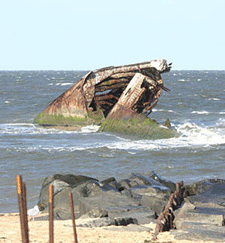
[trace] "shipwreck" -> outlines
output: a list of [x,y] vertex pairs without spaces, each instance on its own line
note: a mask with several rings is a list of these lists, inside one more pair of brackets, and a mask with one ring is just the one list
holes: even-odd
[[94,124],[101,125],[99,131],[107,131],[133,135],[145,138],[166,138],[175,136],[174,131],[170,129],[168,120],[163,126],[148,117],[152,110],[156,105],[159,99],[162,90],[169,91],[165,86],[160,73],[169,72],[171,68],[171,62],[169,65],[165,59],[128,65],[113,67],[108,67],[91,71],[88,73],[64,93],[57,98],[43,111],[35,118],[34,123],[45,127],[51,126],[70,129],[77,129],[83,126]]

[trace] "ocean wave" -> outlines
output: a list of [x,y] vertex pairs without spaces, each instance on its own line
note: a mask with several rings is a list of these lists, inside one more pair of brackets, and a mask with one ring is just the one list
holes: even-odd
[[68,83],[50,83],[47,85],[52,86],[54,85],[59,86],[70,86],[74,84],[70,82],[66,82]]
[[171,110],[161,109],[153,108],[153,111],[156,112],[162,112],[173,113],[177,113],[173,110]]
[[94,125],[90,125],[88,126],[82,127],[81,130],[82,133],[86,133],[97,132],[100,127],[101,126]]
[[176,148],[199,147],[205,147],[217,145],[221,144],[225,144],[225,119],[220,119],[215,125],[214,127],[205,127],[199,126],[194,123],[187,122],[187,123],[177,125],[176,130],[181,136],[168,139],[150,140],[143,140],[133,141],[129,140],[125,141],[122,141],[108,145],[108,148],[112,149],[141,150],[156,150]]
[[207,100],[211,100],[218,101],[222,99],[217,98],[210,98]]
[[61,134],[68,133],[66,134],[77,133],[84,133],[84,134],[88,133],[97,132],[100,126],[94,125],[92,125],[81,128],[81,131],[71,131],[61,130],[53,128],[47,128],[47,129],[43,127],[35,125],[31,123],[7,123],[5,124],[0,124],[0,134],[16,134],[14,135],[23,134]]
[[74,84],[72,83],[66,82],[68,83],[57,83],[54,85],[59,86],[68,86]]
[[193,111],[190,113],[195,114],[201,114],[199,115],[205,114],[209,114],[209,112],[204,110],[202,111]]
[[[152,151],[175,148],[194,148],[198,147],[205,148],[210,146],[214,146],[222,144],[225,144],[225,119],[220,118],[216,123],[210,126],[200,126],[192,122],[187,122],[177,125],[173,124],[174,129],[181,135],[177,137],[167,139],[149,140],[144,139],[136,140],[128,138],[123,138],[122,136],[114,135],[107,133],[96,133],[99,127],[100,126],[89,126],[82,128],[81,132],[69,131],[65,131],[53,129],[46,129],[28,123],[0,124],[0,134],[20,134],[27,136],[27,134],[43,134],[42,139],[35,138],[35,144],[30,144],[31,140],[23,140],[23,145],[21,146],[20,141],[15,142],[15,146],[1,145],[9,151],[25,151],[29,152],[34,151],[46,151],[50,153],[55,152],[71,152],[84,150],[88,151],[95,150],[100,148],[114,150],[141,151],[147,150]],[[43,144],[43,138],[47,138],[52,143]],[[68,133],[74,133],[71,138],[63,135]],[[57,136],[50,137],[51,134],[60,134]],[[62,140],[58,137],[61,136]]]

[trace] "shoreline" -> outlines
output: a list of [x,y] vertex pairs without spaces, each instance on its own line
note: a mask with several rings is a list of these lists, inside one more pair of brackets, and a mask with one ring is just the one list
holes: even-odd
[[[78,226],[80,223],[85,221],[85,219],[76,219],[78,242],[81,243],[141,243],[159,242],[162,243],[190,243],[192,242],[199,243],[203,241],[197,241],[179,240],[181,239],[176,240],[171,232],[174,230],[160,233],[159,234],[156,241],[152,241],[152,239],[156,224],[152,223],[143,225],[138,225],[130,224],[127,226],[113,226],[97,227],[93,228],[89,227],[82,227]],[[4,214],[0,214],[0,242],[21,242],[20,221],[19,217],[19,213],[6,213]],[[44,221],[33,220],[29,218],[28,220],[30,242],[48,242],[49,238],[49,224],[48,220]],[[72,220],[54,220],[54,238],[55,242],[65,243],[68,242],[74,242],[73,230],[72,225]],[[214,241],[208,241],[208,243],[212,243]],[[40,216],[44,216],[41,213]]]

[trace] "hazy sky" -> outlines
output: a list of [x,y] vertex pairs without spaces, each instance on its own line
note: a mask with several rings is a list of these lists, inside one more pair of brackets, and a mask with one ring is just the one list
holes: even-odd
[[214,69],[225,70],[225,0],[116,0],[110,1],[102,0],[0,0],[0,70],[87,70],[110,66],[121,65],[164,58],[173,63],[173,70],[200,69]]

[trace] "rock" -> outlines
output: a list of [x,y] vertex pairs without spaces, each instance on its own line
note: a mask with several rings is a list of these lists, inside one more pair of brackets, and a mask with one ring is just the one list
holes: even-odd
[[[94,209],[99,208],[99,212],[103,211],[107,212],[108,217],[112,219],[120,219],[120,220],[128,218],[132,218],[133,222],[137,222],[140,224],[144,223],[148,223],[155,218],[154,212],[149,209],[149,208],[141,206],[136,203],[126,196],[118,192],[112,190],[110,191],[106,191],[87,197],[81,197],[79,202],[79,206],[81,215],[93,212]],[[96,211],[94,211],[96,216],[98,217],[101,215],[96,215]]]
[[162,211],[166,205],[168,201],[169,197],[171,193],[171,189],[167,187],[159,182],[147,176],[142,175],[138,173],[132,173],[131,177],[129,179],[120,181],[121,186],[122,186],[127,189],[121,192],[128,197],[130,197],[141,205],[150,209],[155,212],[155,217],[157,217]]
[[144,195],[141,199],[141,205],[145,207],[147,207],[154,211],[155,213],[155,218],[157,218],[164,209],[166,207],[168,200],[156,199],[158,198],[154,197]]
[[225,180],[221,179],[206,179],[192,184],[190,185],[185,186],[185,196],[192,196],[201,194],[207,191],[215,184],[225,184]]
[[76,175],[68,174],[67,175],[55,174],[55,175],[45,178],[44,182],[43,182],[39,197],[38,204],[42,209],[46,208],[48,204],[48,187],[51,183],[54,187],[54,196],[60,192],[65,188],[70,187],[72,188],[77,186],[85,182],[91,181],[95,181],[97,182],[99,181],[95,179],[90,177],[80,175]]
[[79,227],[101,227],[114,225],[117,226],[126,226],[130,224],[137,224],[137,222],[135,219],[131,218],[122,218],[112,219],[108,217],[104,218],[97,218],[93,219],[87,218],[85,220],[80,218],[76,222],[76,226]]
[[176,189],[176,184],[173,182],[169,180],[164,179],[158,174],[154,171],[152,171],[149,175],[149,177],[155,180],[156,181],[157,181],[166,187],[170,188],[173,193]]
[[186,195],[192,195],[187,198],[181,209],[178,210],[175,216],[175,225],[178,230],[173,232],[176,239],[189,240],[200,240],[205,241],[224,242],[225,228],[224,226],[225,222],[225,206],[224,208],[225,185],[224,180],[216,179],[208,179],[193,184],[186,187]]
[[[155,220],[156,214],[158,214],[163,207],[172,190],[151,178],[137,173],[132,173],[129,179],[122,180],[121,182],[117,182],[115,178],[112,177],[102,181],[90,177],[70,175],[59,175],[59,174],[49,177],[44,180],[40,195],[39,204],[44,204],[45,208],[44,212],[48,212],[48,185],[53,184],[55,189],[54,192],[54,209],[55,219],[68,219],[71,217],[70,206],[67,193],[72,192],[76,218],[100,218],[104,219],[97,224],[120,225],[125,225],[129,223],[139,223],[137,224],[149,223]],[[102,218],[108,218],[107,220]]]

